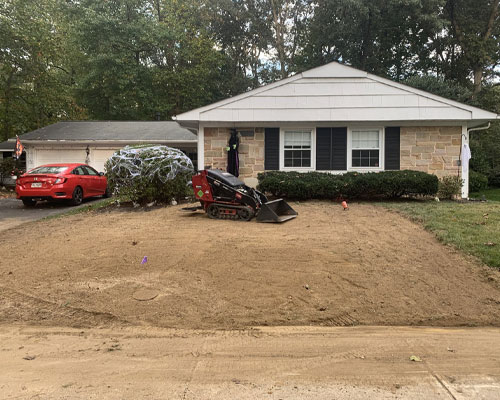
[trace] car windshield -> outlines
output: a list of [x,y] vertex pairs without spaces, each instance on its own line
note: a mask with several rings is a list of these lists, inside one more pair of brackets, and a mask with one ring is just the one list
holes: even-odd
[[27,173],[29,174],[56,174],[60,173],[64,171],[69,167],[66,166],[44,166],[33,169]]

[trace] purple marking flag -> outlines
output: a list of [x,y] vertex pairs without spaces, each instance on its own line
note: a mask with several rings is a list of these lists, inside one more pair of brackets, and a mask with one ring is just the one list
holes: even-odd
[[141,262],[141,265],[147,263],[148,259],[147,256],[144,256],[144,257]]

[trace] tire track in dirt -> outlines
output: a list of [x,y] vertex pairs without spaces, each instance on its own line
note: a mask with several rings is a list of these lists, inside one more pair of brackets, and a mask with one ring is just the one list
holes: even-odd
[[0,321],[4,320],[11,322],[27,322],[42,325],[60,325],[79,328],[84,327],[131,325],[129,322],[110,313],[106,313],[88,310],[66,304],[59,304],[34,296],[11,289],[4,286],[0,286]]
[[330,316],[328,317],[315,319],[313,322],[316,324],[323,326],[354,326],[359,325],[358,321],[348,313],[344,313],[334,316]]

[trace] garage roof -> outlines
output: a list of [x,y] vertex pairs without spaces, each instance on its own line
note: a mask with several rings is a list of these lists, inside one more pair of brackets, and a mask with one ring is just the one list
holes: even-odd
[[117,141],[138,142],[197,142],[197,136],[189,130],[180,126],[177,122],[171,121],[66,121],[56,123],[30,132],[20,136],[21,142],[32,141],[63,141],[67,142],[76,141],[80,142],[84,141],[109,142]]
[[10,152],[14,151],[15,147],[15,141],[5,141],[1,143],[0,144],[0,151],[5,152]]

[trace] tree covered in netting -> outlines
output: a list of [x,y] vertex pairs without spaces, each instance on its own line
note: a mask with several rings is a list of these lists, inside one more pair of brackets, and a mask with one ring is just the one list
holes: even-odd
[[105,164],[106,173],[109,187],[113,194],[135,202],[144,203],[153,201],[166,202],[184,197],[191,193],[192,189],[187,186],[187,182],[191,179],[194,171],[193,165],[189,157],[180,150],[162,145],[139,145],[135,146],[128,146],[114,153]]

